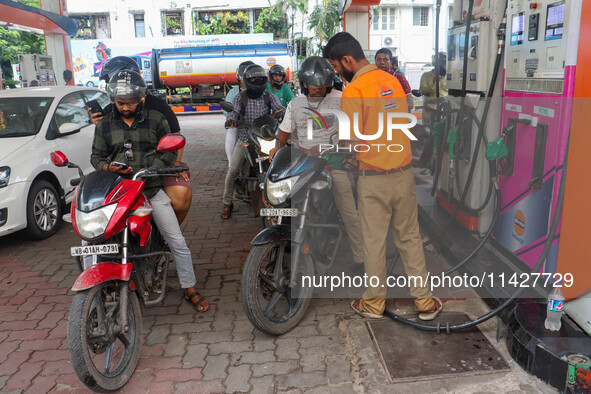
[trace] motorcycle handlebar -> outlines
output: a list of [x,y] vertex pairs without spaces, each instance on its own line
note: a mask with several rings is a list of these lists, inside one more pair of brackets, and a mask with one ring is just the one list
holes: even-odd
[[146,170],[140,171],[134,175],[133,180],[137,180],[139,178],[145,178],[159,176],[164,176],[168,175],[173,176],[178,176],[177,174],[184,172],[189,170],[189,168],[185,166],[172,166],[168,167],[164,167],[150,168]]

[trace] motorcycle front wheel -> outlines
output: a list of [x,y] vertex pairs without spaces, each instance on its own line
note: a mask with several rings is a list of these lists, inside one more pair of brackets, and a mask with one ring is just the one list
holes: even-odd
[[86,386],[95,391],[104,392],[113,391],[119,389],[125,385],[131,377],[137,365],[139,359],[141,343],[141,309],[136,293],[132,292],[128,293],[127,314],[127,329],[122,325],[121,314],[120,285],[128,285],[120,282],[106,282],[89,289],[78,292],[74,295],[68,319],[68,346],[74,369],[79,378]]
[[[284,240],[261,245],[253,246],[247,258],[243,271],[241,293],[244,309],[248,318],[255,327],[261,331],[271,335],[280,335],[286,333],[295,327],[302,319],[311,300],[313,291],[311,287],[304,288],[302,279],[303,275],[313,275],[314,271],[311,259],[301,255],[298,272],[292,275],[291,271],[291,253],[289,241]],[[293,278],[297,278],[295,286],[290,286]]]

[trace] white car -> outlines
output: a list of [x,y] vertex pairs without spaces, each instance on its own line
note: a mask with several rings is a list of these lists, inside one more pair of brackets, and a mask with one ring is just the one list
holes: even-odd
[[100,83],[99,77],[94,76],[90,76],[90,77],[81,78],[76,85],[80,85],[90,87],[99,87],[99,83]]
[[77,170],[65,167],[57,167],[51,163],[50,152],[59,150],[66,154],[70,161],[79,165],[85,173],[93,171],[90,158],[95,127],[92,123],[87,112],[86,102],[93,99],[97,100],[103,108],[110,102],[105,91],[94,88],[71,86],[64,87],[41,87],[0,91],[0,237],[24,229],[28,236],[35,239],[42,239],[52,235],[58,230],[65,205],[71,201],[73,193],[69,193],[73,188],[69,181],[79,176]]

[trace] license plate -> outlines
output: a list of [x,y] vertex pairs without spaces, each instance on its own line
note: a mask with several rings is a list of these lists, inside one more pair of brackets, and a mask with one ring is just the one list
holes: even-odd
[[279,216],[294,217],[298,215],[298,209],[296,208],[283,208],[279,209],[275,208],[264,208],[260,210],[260,215],[263,216]]
[[109,254],[114,254],[119,253],[119,244],[104,244],[102,245],[95,245],[79,246],[71,247],[71,255],[74,256],[92,255]]

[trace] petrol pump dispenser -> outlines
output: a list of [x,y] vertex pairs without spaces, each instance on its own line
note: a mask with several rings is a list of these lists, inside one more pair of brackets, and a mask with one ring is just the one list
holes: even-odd
[[[483,1],[473,7],[470,26],[467,70],[464,70],[465,43],[468,2],[455,0],[454,11],[456,25],[449,29],[448,35],[447,70],[446,83],[449,90],[448,101],[450,105],[451,128],[445,141],[439,142],[447,145],[442,162],[438,195],[439,205],[453,214],[461,200],[461,195],[464,188],[469,187],[465,200],[457,217],[458,221],[471,231],[476,231],[483,235],[491,225],[493,214],[494,198],[486,199],[489,193],[490,175],[489,165],[485,157],[485,141],[491,141],[498,136],[500,121],[500,107],[502,84],[502,73],[497,79],[492,93],[492,97],[488,97],[496,59],[499,48],[497,35],[505,13],[505,2],[496,0]],[[480,129],[475,119],[482,121],[487,99],[491,100],[485,122],[482,126],[485,138],[480,142],[478,157],[474,157],[478,136]],[[474,159],[476,160],[472,178],[468,179],[469,169]],[[463,76],[467,77],[464,93],[463,88]],[[459,168],[454,169],[454,160]]]
[[31,81],[35,80],[38,82],[38,86],[56,86],[55,73],[53,67],[53,63],[52,56],[35,54],[22,54],[18,56],[20,68],[20,77],[22,86],[26,87],[31,85]]
[[[507,13],[508,25],[508,41],[506,49],[504,97],[502,109],[501,128],[509,153],[501,162],[499,168],[499,184],[503,199],[502,209],[494,231],[494,237],[503,245],[531,267],[535,266],[548,235],[548,231],[556,204],[571,122],[582,0],[510,0]],[[545,273],[556,273],[560,229],[542,269]]]

